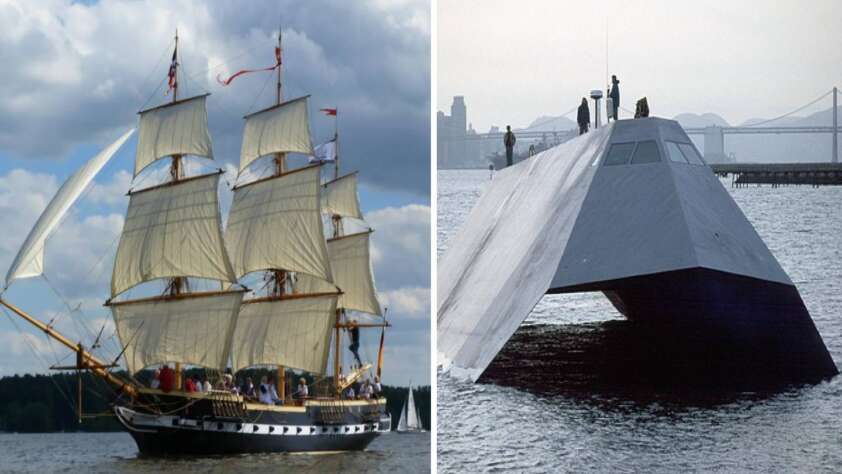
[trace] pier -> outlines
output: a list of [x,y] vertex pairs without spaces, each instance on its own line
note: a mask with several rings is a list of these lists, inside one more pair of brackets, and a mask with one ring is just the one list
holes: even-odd
[[813,163],[743,163],[711,164],[711,168],[716,175],[722,177],[732,177],[732,186],[740,187],[752,184],[770,184],[774,187],[785,185],[809,185],[817,187],[821,185],[842,185],[842,164],[835,162],[815,162]]

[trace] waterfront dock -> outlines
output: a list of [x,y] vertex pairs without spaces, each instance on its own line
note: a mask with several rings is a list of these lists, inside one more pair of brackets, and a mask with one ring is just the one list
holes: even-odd
[[765,184],[770,184],[774,187],[785,185],[809,185],[817,187],[823,185],[842,185],[842,163],[818,162],[814,163],[741,163],[715,164],[709,165],[718,177],[732,177],[732,186],[739,187],[754,184],[758,185]]

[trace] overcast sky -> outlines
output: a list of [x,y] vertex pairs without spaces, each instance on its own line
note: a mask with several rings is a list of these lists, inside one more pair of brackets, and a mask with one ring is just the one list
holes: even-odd
[[[465,95],[469,120],[478,131],[487,131],[490,125],[526,126],[539,115],[559,115],[574,107],[589,90],[607,86],[606,60],[609,74],[617,74],[621,82],[621,106],[633,110],[636,99],[646,95],[653,115],[671,117],[684,112],[715,112],[734,125],[752,117],[772,117],[787,113],[836,86],[842,87],[842,2],[833,0],[813,1],[679,1],[671,0],[582,2],[565,0],[539,1],[464,0],[439,2],[437,17],[438,90],[437,109],[449,112],[453,95]],[[806,112],[832,107],[829,98]]]
[[[209,91],[208,112],[217,165],[232,171],[238,159],[243,124],[242,116],[271,104],[275,96],[270,72],[245,76],[224,89],[216,83],[216,75],[272,65],[279,21],[283,24],[285,98],[312,93],[310,109],[316,143],[333,135],[333,120],[318,113],[320,107],[338,107],[343,171],[360,170],[362,207],[374,232],[372,258],[379,293],[394,326],[387,332],[386,384],[429,383],[430,247],[429,121],[430,117],[430,8],[427,0],[346,2],[150,0],[89,2],[0,0],[0,59],[5,66],[0,96],[0,218],[7,223],[0,237],[0,269],[3,275],[36,218],[65,178],[106,144],[137,123],[137,110],[170,100],[158,86],[165,80],[176,26],[180,35],[179,51],[182,67],[180,98]],[[45,320],[64,312],[55,323],[75,340],[86,332],[76,321],[81,320],[96,331],[111,319],[101,305],[108,295],[111,266],[127,203],[136,138],[129,140],[47,244],[45,276],[75,307],[79,303],[84,313],[70,316],[42,277],[15,282],[5,297]],[[12,322],[0,318],[0,375],[44,370],[56,360],[43,335],[26,328],[25,332],[40,351],[35,357]],[[374,355],[379,334],[363,334],[364,354]],[[231,193],[222,193],[223,209],[227,208]]]

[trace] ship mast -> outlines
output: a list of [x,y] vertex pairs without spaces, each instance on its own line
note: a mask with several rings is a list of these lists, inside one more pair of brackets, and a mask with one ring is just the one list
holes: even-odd
[[[271,292],[271,296],[281,297],[286,294],[287,278],[287,272],[282,269],[271,270],[273,283]],[[274,158],[275,168],[274,176],[279,176],[286,172],[286,153],[280,152],[275,154]],[[281,105],[283,96],[282,91],[282,66],[280,63],[278,66],[276,85],[276,105]],[[277,47],[280,52],[282,46],[282,32],[279,26],[278,43]]]
[[[182,154],[175,154],[171,156],[170,170],[171,182],[176,183],[181,179],[182,171]],[[177,76],[179,63],[177,50],[179,37],[176,28],[175,39],[174,60],[172,65],[174,69],[173,73],[174,79],[172,103],[177,102],[178,92],[178,81]],[[169,287],[170,295],[175,296],[181,294],[186,284],[186,280],[182,277],[175,277],[170,280]],[[181,371],[176,372],[180,374]]]

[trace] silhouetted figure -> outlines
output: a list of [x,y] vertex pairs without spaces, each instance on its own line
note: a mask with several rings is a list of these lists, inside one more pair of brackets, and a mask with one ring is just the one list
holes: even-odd
[[588,132],[590,121],[590,116],[588,104],[587,99],[583,97],[581,104],[578,108],[577,117],[577,122],[579,126],[579,134],[581,135]]
[[[616,122],[618,118],[618,112],[620,100],[619,81],[616,76],[617,75],[612,75],[612,86],[610,91],[608,95],[612,100],[613,116]],[[609,119],[610,122],[610,116]]]
[[349,345],[349,349],[352,353],[357,361],[358,367],[362,367],[362,363],[358,351],[360,343],[360,338],[359,327],[352,321],[348,330],[350,334],[351,344]]
[[506,160],[507,166],[511,166],[513,163],[513,150],[516,142],[516,138],[509,125],[506,126],[507,131],[504,136],[504,144],[506,151]]
[[635,114],[635,118],[644,118],[649,116],[649,110],[647,98],[643,96],[643,98],[637,101],[636,106]]

